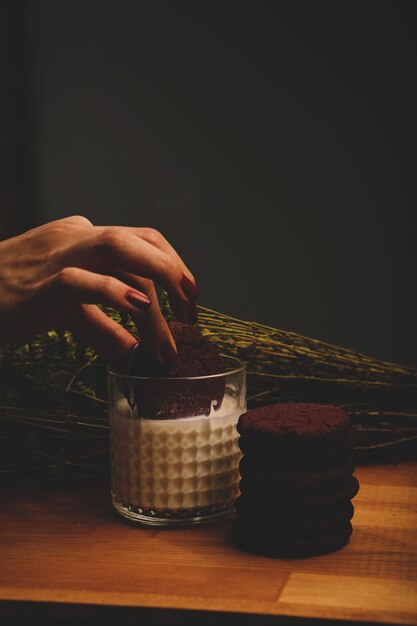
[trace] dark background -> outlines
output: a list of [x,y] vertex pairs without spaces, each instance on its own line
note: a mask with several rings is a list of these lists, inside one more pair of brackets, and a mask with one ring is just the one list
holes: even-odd
[[[207,2],[108,0],[38,0],[3,4],[10,60],[5,80],[11,112],[19,101],[26,150],[15,149],[14,189],[20,210],[9,210],[8,232],[12,233],[18,215],[24,215],[28,226],[71,214],[84,214],[97,224],[131,224],[158,228],[175,246],[198,279],[202,304],[229,314],[297,332],[356,349],[381,358],[417,365],[415,229],[416,193],[416,51],[412,2],[297,1]],[[19,192],[23,183],[33,191],[31,202]],[[0,181],[3,193],[10,177]],[[3,113],[2,131],[9,114]]]

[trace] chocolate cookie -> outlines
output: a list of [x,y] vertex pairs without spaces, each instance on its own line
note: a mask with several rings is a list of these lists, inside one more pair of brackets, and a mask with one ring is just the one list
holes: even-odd
[[161,366],[153,360],[144,346],[140,346],[135,352],[130,367],[130,375],[138,377],[134,383],[134,402],[136,406],[139,416],[158,419],[173,419],[192,416],[209,415],[212,407],[220,406],[224,393],[224,377],[217,377],[202,379],[202,377],[224,373],[225,369],[222,358],[216,345],[202,335],[199,327],[171,321],[168,325],[177,346],[177,358],[170,366]]
[[303,471],[301,472],[326,470],[336,465],[345,464],[352,461],[352,439],[349,435],[346,440],[340,445],[321,451],[306,452],[302,454],[292,454],[284,452],[278,452],[274,454],[268,454],[256,447],[255,448],[250,445],[250,438],[245,440],[242,436],[239,439],[239,446],[244,454],[245,466],[250,470],[272,473],[278,472],[283,473]]
[[[246,458],[244,455],[240,462],[240,472],[242,479],[264,489],[271,494],[279,493],[282,494],[290,492],[299,494],[319,492],[325,490],[329,490],[334,485],[342,483],[350,478],[354,468],[351,459],[340,465],[334,466],[325,470],[309,471],[282,471],[265,472],[261,470],[255,469],[253,464],[247,462]],[[242,490],[245,488],[241,485]]]
[[256,534],[264,530],[268,532],[273,531],[285,533],[286,537],[300,537],[307,534],[320,533],[337,528],[351,520],[354,514],[354,507],[350,501],[319,507],[300,503],[294,506],[283,499],[276,508],[266,505],[261,509],[254,508],[244,496],[240,496],[235,503],[237,515],[240,524],[244,525],[251,532]]
[[258,408],[247,412],[240,417],[238,425],[238,430],[242,437],[242,451],[250,446],[253,450],[257,449],[264,454],[275,454],[281,452],[288,454],[321,451],[343,444],[346,440],[351,431],[351,422],[348,414],[341,408],[326,405],[288,402]]
[[203,336],[199,327],[175,321],[167,323],[177,348],[177,358],[172,364],[165,366],[158,363],[152,358],[144,345],[139,347],[134,353],[131,365],[130,374],[134,376],[161,378],[196,377],[222,373],[224,369],[223,361],[216,344]]
[[240,484],[240,488],[241,494],[240,498],[244,500],[248,507],[261,511],[268,507],[269,510],[274,509],[281,510],[283,505],[293,507],[323,507],[353,499],[357,494],[359,490],[359,483],[355,476],[350,476],[348,479],[337,484],[312,492],[305,491],[300,493],[295,490],[282,494],[278,491],[273,492],[269,491],[267,486],[260,485],[255,482],[241,479]]
[[235,545],[250,552],[261,555],[282,558],[303,558],[323,554],[337,550],[347,544],[352,533],[352,526],[350,522],[345,523],[338,527],[333,528],[330,533],[327,529],[324,533],[309,535],[302,537],[287,537],[281,533],[269,533],[261,530],[258,534],[248,528],[237,519],[234,523],[232,529],[232,540]]

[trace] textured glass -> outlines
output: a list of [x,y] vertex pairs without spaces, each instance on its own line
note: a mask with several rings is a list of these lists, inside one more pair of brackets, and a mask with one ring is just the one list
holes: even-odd
[[[246,380],[244,367],[236,360],[224,356],[228,370],[225,374],[197,378],[157,379],[123,376],[109,371],[110,440],[111,446],[112,500],[117,511],[129,519],[152,525],[191,524],[217,519],[233,512],[233,503],[239,492],[239,462],[241,455],[238,445],[237,420],[246,409]],[[195,407],[200,405],[200,398],[209,400],[197,416]],[[148,414],[149,407],[155,407],[155,414]]]

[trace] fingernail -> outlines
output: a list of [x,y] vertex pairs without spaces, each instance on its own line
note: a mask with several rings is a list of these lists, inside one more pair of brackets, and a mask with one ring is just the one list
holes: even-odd
[[184,274],[181,280],[181,287],[184,293],[187,297],[188,298],[193,301],[198,299],[199,295],[196,285],[186,276]]
[[131,348],[129,351],[127,359],[127,374],[131,374],[133,370],[136,353],[136,351],[140,345],[137,341]]
[[197,321],[198,314],[197,313],[197,308],[195,304],[193,304],[189,307],[188,314],[188,323],[191,324],[195,324]]
[[170,365],[177,359],[177,354],[174,348],[169,340],[165,340],[162,344],[160,350],[160,354],[163,361],[165,365]]
[[134,291],[128,291],[125,296],[126,300],[133,306],[141,310],[145,310],[149,307],[151,303],[148,297],[138,292]]

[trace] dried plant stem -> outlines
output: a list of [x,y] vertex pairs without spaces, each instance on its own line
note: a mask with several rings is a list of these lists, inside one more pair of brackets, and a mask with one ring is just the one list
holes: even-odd
[[[240,358],[246,363],[248,375],[248,405],[252,407],[282,401],[308,401],[337,404],[349,411],[353,421],[356,453],[366,459],[397,459],[417,449],[417,369],[376,359],[358,352],[294,333],[250,321],[245,321],[199,306],[199,324],[203,333],[218,344],[223,353]],[[83,475],[108,471],[108,433],[106,387],[106,365],[93,351],[78,344],[70,332],[50,332],[29,342],[0,348],[0,476],[27,478],[38,473],[48,479],[66,472],[77,472]],[[131,319],[107,308],[106,313],[134,333],[135,329]],[[167,318],[171,314],[164,299],[162,304]]]

